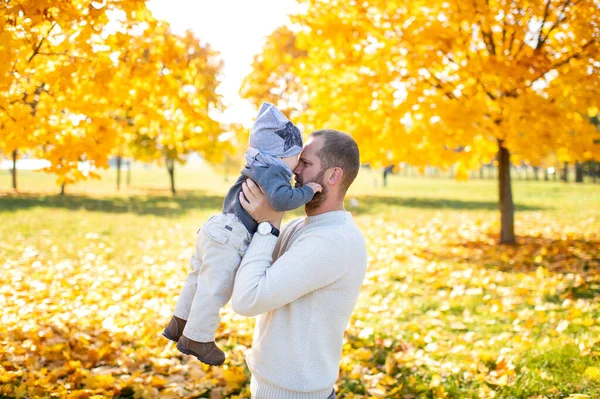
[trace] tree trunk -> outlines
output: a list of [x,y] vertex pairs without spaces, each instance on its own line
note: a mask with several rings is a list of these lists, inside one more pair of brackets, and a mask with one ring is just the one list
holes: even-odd
[[533,168],[534,174],[534,180],[539,181],[539,168],[538,166],[534,166]]
[[592,162],[590,167],[591,171],[592,179],[593,183],[595,183],[600,171],[600,163],[596,162]]
[[514,206],[511,186],[510,163],[510,153],[503,145],[503,141],[498,139],[498,148],[499,146],[498,156],[499,180],[498,178],[499,188],[499,205],[501,217],[501,221],[500,244],[514,244],[516,243],[514,231]]
[[577,183],[583,183],[583,167],[580,162],[576,162],[575,165],[576,174],[575,181]]
[[544,167],[544,179],[545,181],[549,181],[549,176],[548,167]]
[[121,172],[122,158],[119,154],[117,157],[117,190],[120,190],[121,178]]
[[18,150],[14,149],[12,153],[12,159],[13,163],[12,172],[12,186],[15,191],[17,190],[17,170],[16,166],[17,160]]
[[170,177],[171,187],[171,191],[174,196],[176,194],[174,178],[174,172],[175,162],[173,159],[167,158],[166,160],[166,164],[168,172]]
[[554,181],[557,181],[558,179],[558,175],[560,170],[558,166],[557,165],[554,169],[553,178]]
[[64,181],[61,185],[61,190],[60,195],[63,196],[65,195],[65,183]]
[[568,183],[568,162],[564,162],[564,165],[562,170],[561,179],[563,182]]
[[129,187],[131,183],[131,173],[132,165],[132,161],[131,158],[128,162],[127,177],[127,186]]

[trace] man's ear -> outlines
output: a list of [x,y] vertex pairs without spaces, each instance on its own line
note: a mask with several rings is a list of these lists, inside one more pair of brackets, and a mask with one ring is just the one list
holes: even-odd
[[343,171],[344,170],[339,167],[333,167],[331,171],[328,178],[327,179],[327,183],[332,186],[340,184],[342,180],[343,176]]

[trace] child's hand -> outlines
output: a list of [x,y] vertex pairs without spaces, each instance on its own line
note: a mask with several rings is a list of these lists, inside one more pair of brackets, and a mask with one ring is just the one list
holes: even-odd
[[314,182],[310,182],[305,184],[310,187],[311,187],[314,193],[321,192],[322,190],[322,186],[319,184]]

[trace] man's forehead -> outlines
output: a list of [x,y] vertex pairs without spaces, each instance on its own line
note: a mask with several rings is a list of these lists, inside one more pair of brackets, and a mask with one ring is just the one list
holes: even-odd
[[307,157],[316,157],[323,144],[323,141],[321,137],[309,137],[309,138],[306,142],[304,148],[302,152],[302,156]]

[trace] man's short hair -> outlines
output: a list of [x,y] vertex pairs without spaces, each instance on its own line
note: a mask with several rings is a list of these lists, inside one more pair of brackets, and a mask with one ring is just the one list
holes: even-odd
[[328,129],[323,129],[312,132],[308,137],[323,137],[323,146],[317,155],[318,155],[321,162],[323,171],[335,167],[340,167],[343,171],[343,178],[340,188],[342,195],[344,195],[358,174],[360,163],[359,150],[356,142],[350,135],[336,130]]

